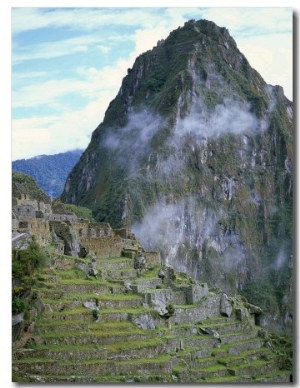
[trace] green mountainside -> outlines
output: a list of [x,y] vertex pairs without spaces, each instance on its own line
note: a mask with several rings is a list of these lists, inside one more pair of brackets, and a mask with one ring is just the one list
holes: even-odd
[[24,173],[12,172],[12,198],[20,196],[22,194],[26,194],[30,196],[30,198],[48,203],[52,202],[51,201],[50,197],[41,189],[33,177]]
[[33,177],[46,194],[52,198],[56,198],[62,193],[67,176],[71,170],[78,161],[83,151],[81,150],[75,150],[53,155],[42,155],[31,158],[12,161],[12,171],[23,173]]
[[212,286],[219,287],[232,295],[238,292],[266,311],[260,323],[275,330],[291,330],[293,313],[292,298],[292,279],[293,149],[293,105],[285,96],[281,87],[268,85],[250,65],[226,29],[205,20],[195,21],[191,20],[162,40],[151,50],[139,56],[124,78],[118,94],[108,107],[103,121],[94,131],[89,145],[69,175],[61,198],[63,202],[89,207],[98,221],[111,223],[112,227],[130,226],[147,250],[160,250],[164,263],[173,266],[176,271],[184,272],[199,281],[208,281]]

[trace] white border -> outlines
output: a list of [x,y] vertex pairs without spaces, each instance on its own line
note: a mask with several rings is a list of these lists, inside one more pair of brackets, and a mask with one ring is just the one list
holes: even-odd
[[[252,0],[251,5],[243,4],[239,1],[235,0],[228,1],[224,0],[196,1],[187,0],[167,1],[127,1],[103,0],[99,2],[88,0],[80,1],[62,0],[43,1],[37,0],[13,0],[6,2],[2,0],[0,7],[0,51],[1,55],[0,64],[0,102],[1,112],[0,116],[1,124],[1,140],[2,152],[0,152],[1,179],[0,202],[0,208],[1,220],[0,224],[1,248],[1,258],[2,264],[0,272],[1,297],[1,323],[2,333],[0,367],[0,387],[19,386],[11,381],[11,307],[10,303],[11,277],[11,247],[10,243],[11,239],[11,203],[11,8],[16,7],[120,7],[245,7],[292,7],[295,15],[294,20],[298,25],[299,12],[299,1],[292,0],[288,1],[274,0],[273,2],[262,0],[258,1]],[[294,73],[294,99],[295,106],[294,111],[298,112],[299,104],[297,95],[299,90],[298,74]],[[294,63],[299,66],[298,55],[299,33],[299,26],[295,28]],[[297,240],[298,232],[296,225],[298,218],[298,207],[295,205],[295,240]],[[295,136],[295,150],[298,150],[298,136]],[[295,177],[298,178],[298,165],[295,169]],[[296,134],[298,123],[296,119],[295,128]],[[44,383],[43,387],[51,386]],[[294,254],[295,262],[298,256]],[[294,335],[296,343],[298,336]],[[295,364],[295,370],[300,369]],[[295,186],[299,180],[295,179]],[[299,192],[297,186],[295,194]],[[297,270],[298,277],[298,265]]]

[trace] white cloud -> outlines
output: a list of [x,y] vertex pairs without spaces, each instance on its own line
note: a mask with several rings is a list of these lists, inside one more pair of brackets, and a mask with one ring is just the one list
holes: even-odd
[[38,44],[28,46],[24,48],[14,44],[12,59],[13,64],[18,64],[21,62],[28,60],[47,59],[54,58],[62,56],[71,55],[75,53],[82,52],[87,52],[91,46],[97,45],[97,47],[100,51],[104,53],[108,53],[112,49],[108,46],[103,44],[105,40],[97,35],[86,35],[77,37],[56,41],[49,42],[45,42]]
[[97,29],[105,25],[114,26],[144,26],[149,28],[161,21],[161,11],[158,11],[153,8],[118,8],[108,7],[106,8],[79,8],[67,9],[59,8],[54,9],[32,8],[17,8],[13,10],[12,31],[14,34],[37,29],[51,27],[66,27],[72,29],[87,31]]
[[101,99],[90,103],[84,109],[71,112],[66,112],[57,116],[39,117],[34,117],[26,119],[17,119],[12,121],[12,160],[23,158],[29,158],[37,155],[46,154],[54,154],[58,152],[62,152],[78,148],[86,148],[90,140],[91,131],[95,129],[99,123],[101,118],[101,113],[105,110],[107,105],[110,100],[110,96],[103,95]]
[[239,49],[247,58],[251,66],[259,72],[266,82],[272,85],[279,85],[284,87],[285,94],[291,101],[293,98],[293,79],[292,75],[293,63],[293,44],[292,37],[287,34],[272,34],[274,35],[257,36],[250,39],[243,38],[239,39]]
[[250,37],[258,34],[275,33],[286,31],[291,31],[292,8],[260,7],[258,8],[241,7],[229,8],[215,7],[217,8],[211,8],[203,9],[205,18],[212,20],[221,27],[226,27],[231,34]]

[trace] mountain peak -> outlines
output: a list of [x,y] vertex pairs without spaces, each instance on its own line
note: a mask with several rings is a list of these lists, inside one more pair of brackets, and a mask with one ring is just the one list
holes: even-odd
[[[261,300],[264,286],[275,287],[268,268],[275,268],[278,256],[284,256],[283,277],[278,281],[283,293],[289,293],[287,282],[292,244],[292,165],[293,161],[292,104],[284,95],[281,87],[268,85],[240,51],[227,29],[207,20],[191,20],[172,32],[152,49],[137,57],[131,69],[128,69],[116,98],[110,103],[103,121],[94,132],[89,146],[69,176],[62,197],[63,201],[92,208],[96,219],[110,223],[114,228],[129,223],[147,249],[160,249],[164,262],[199,279],[208,281],[230,293],[243,292],[254,304],[265,305],[265,300]],[[278,325],[285,326],[284,315],[291,305],[283,307],[274,290],[269,292],[273,300],[267,305],[283,317]],[[251,288],[253,278],[258,292]]]

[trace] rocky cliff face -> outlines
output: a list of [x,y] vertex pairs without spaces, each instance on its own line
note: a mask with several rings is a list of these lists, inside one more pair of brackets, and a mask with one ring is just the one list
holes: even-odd
[[164,263],[172,265],[176,270],[186,272],[195,278],[233,294],[237,292],[243,294],[253,303],[260,305],[265,312],[261,323],[273,329],[291,329],[292,317],[292,289],[291,278],[292,260],[293,148],[292,119],[293,112],[292,103],[285,97],[281,87],[268,85],[250,65],[225,28],[220,28],[210,21],[190,21],[170,34],[168,38],[159,42],[153,49],[139,56],[123,81],[118,94],[108,107],[104,120],[93,133],[90,144],[68,177],[61,199],[65,202],[91,207],[98,221],[108,222],[115,228],[129,224],[146,249],[160,249]]

